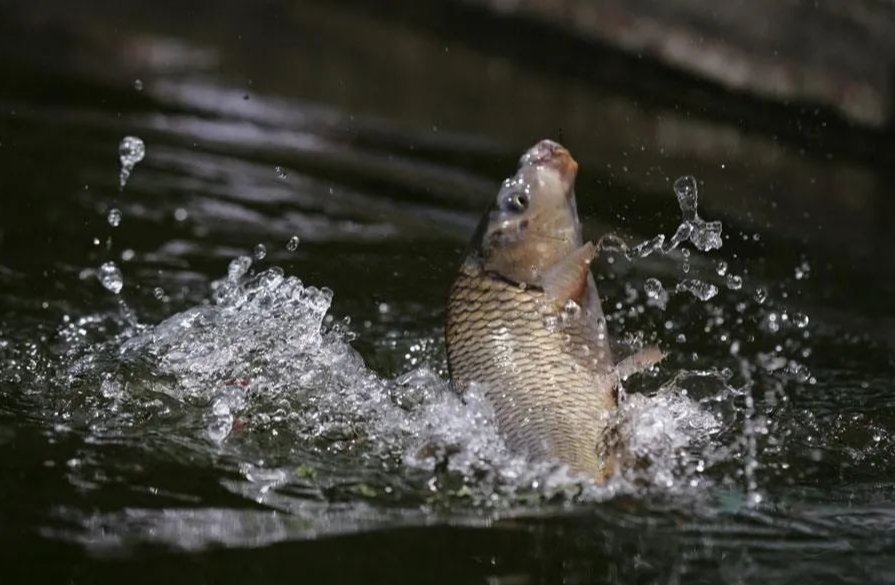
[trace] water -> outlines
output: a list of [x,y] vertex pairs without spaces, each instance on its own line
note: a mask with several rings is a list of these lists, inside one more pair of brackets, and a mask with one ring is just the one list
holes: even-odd
[[119,148],[119,155],[121,167],[119,182],[121,191],[124,189],[131,174],[136,164],[143,160],[145,153],[145,146],[143,142],[139,137],[131,136],[126,136],[121,141]]
[[[4,181],[0,234],[0,533],[6,582],[365,582],[508,583],[663,582],[884,582],[892,578],[895,404],[892,400],[892,276],[885,199],[863,189],[885,174],[873,161],[840,160],[834,137],[818,136],[805,155],[713,119],[674,115],[629,88],[592,87],[511,58],[358,10],[310,4],[300,16],[247,14],[225,2],[201,31],[90,8],[75,18],[65,3],[41,16],[69,34],[26,19],[0,37],[10,68],[0,92],[0,176]],[[626,470],[606,486],[595,486],[550,464],[530,464],[505,449],[488,404],[475,391],[462,401],[449,390],[442,338],[444,298],[479,216],[524,149],[559,126],[582,168],[577,193],[586,238],[612,234],[593,267],[618,355],[657,343],[668,355],[657,369],[625,381],[617,423]],[[149,145],[122,192],[114,150],[125,136],[139,136]],[[86,30],[139,31],[102,37],[65,28],[71,17],[91,23]],[[51,62],[12,58],[23,42]],[[304,35],[331,48],[326,53],[295,46]],[[397,60],[359,49],[371,43],[394,49]],[[738,138],[710,149],[713,127]],[[713,157],[720,147],[728,167],[721,173]],[[505,87],[520,88],[508,104]],[[553,96],[564,109],[543,107]]]

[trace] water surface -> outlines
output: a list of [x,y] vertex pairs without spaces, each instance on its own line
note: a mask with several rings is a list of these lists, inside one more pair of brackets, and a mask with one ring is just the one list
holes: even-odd
[[[7,68],[0,87],[0,536],[12,581],[93,583],[114,581],[551,583],[562,582],[887,582],[892,574],[895,404],[892,397],[892,207],[886,196],[889,150],[843,152],[840,134],[752,131],[734,115],[681,111],[674,106],[676,85],[660,98],[600,81],[599,67],[573,75],[410,21],[312,3],[254,9],[223,5],[217,12],[189,14],[204,25],[88,6],[82,15],[62,18],[63,5],[39,17],[11,6],[1,45]],[[628,384],[619,424],[635,466],[602,488],[551,465],[526,463],[503,446],[487,404],[475,393],[462,403],[448,388],[442,334],[444,299],[477,218],[526,146],[545,136],[564,140],[582,164],[577,194],[587,237],[614,234],[632,246],[663,233],[669,242],[682,220],[672,183],[683,174],[698,178],[700,217],[723,224],[720,250],[683,242],[672,251],[630,259],[608,246],[594,270],[620,351],[658,342],[670,355],[660,368]],[[146,148],[134,166],[121,189],[121,142],[138,136]],[[826,115],[791,109],[778,122],[787,126]],[[872,131],[854,129],[847,139],[889,145]]]

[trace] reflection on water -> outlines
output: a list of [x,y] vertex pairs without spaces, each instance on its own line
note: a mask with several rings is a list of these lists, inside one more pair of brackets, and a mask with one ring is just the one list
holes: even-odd
[[[64,576],[77,564],[76,583],[150,579],[147,567],[194,579],[341,582],[356,580],[523,583],[680,580],[789,582],[799,577],[862,581],[886,578],[895,450],[891,352],[890,259],[877,253],[890,234],[879,195],[885,173],[871,160],[817,157],[768,136],[566,76],[556,76],[471,44],[351,9],[299,3],[307,12],[267,13],[261,33],[247,25],[240,45],[224,25],[247,10],[225,5],[200,31],[99,10],[78,25],[21,17],[36,52],[13,58],[0,92],[0,174],[4,179],[0,235],[0,490],[0,541],[33,575]],[[658,342],[670,355],[657,371],[627,383],[618,423],[630,468],[603,488],[548,464],[532,465],[505,450],[487,403],[474,392],[462,401],[448,389],[441,332],[446,291],[479,213],[525,146],[541,136],[558,136],[558,126],[583,166],[578,193],[586,235],[605,238],[597,277],[612,333],[627,350]],[[672,179],[691,173],[700,181],[677,184],[685,212],[682,226]],[[357,50],[373,43],[392,50],[391,59]],[[877,264],[849,269],[854,258],[871,258]],[[19,31],[0,44],[8,56]],[[310,50],[323,38],[331,51]]]

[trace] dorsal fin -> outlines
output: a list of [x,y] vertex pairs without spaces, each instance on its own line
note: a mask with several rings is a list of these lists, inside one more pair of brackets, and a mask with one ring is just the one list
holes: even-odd
[[590,265],[596,254],[595,246],[590,242],[588,242],[566,256],[543,273],[542,278],[542,286],[547,295],[555,304],[559,308],[563,308],[570,299],[581,305],[588,286],[588,278],[590,274]]

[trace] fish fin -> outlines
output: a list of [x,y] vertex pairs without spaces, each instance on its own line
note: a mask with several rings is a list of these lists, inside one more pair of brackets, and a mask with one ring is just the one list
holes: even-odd
[[590,265],[595,256],[596,252],[594,245],[588,242],[562,259],[546,271],[542,277],[542,285],[548,297],[555,303],[558,308],[563,308],[570,299],[581,305],[588,288],[588,278],[590,274]]
[[658,346],[650,346],[624,359],[616,365],[616,371],[620,380],[624,380],[633,375],[644,371],[654,365],[660,362],[665,358],[665,354],[660,350]]

